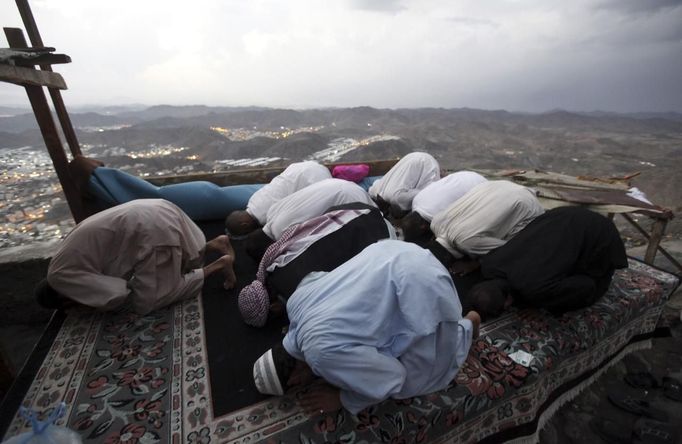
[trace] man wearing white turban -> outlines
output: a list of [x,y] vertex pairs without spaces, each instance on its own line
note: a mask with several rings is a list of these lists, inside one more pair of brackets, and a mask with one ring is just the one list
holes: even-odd
[[371,245],[356,256],[331,272],[312,273],[304,279],[286,304],[290,325],[282,344],[265,353],[254,365],[254,381],[260,393],[281,395],[289,386],[306,382],[306,373],[322,378],[326,383],[315,385],[301,398],[301,404],[308,413],[334,410],[343,407],[355,415],[365,408],[389,398],[403,399],[444,389],[451,382],[466,358],[473,338],[477,336],[479,317],[474,311],[462,317],[461,304],[449,273],[428,251],[409,243],[393,240],[384,240]]

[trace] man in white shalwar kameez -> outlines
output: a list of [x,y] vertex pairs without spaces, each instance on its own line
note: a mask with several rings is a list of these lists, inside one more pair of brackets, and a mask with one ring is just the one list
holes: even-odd
[[[199,295],[206,276],[221,270],[226,274],[225,287],[231,287],[236,281],[233,269],[234,251],[227,236],[220,236],[207,243],[204,234],[188,216],[174,204],[161,199],[140,199],[119,205],[91,216],[78,224],[66,237],[49,264],[47,275],[47,285],[43,284],[39,298],[50,304],[49,300],[55,303],[51,308],[64,308],[65,302],[70,301],[97,309],[108,310],[127,305],[138,314],[144,314],[182,299]],[[206,249],[218,251],[223,256],[211,264],[203,267],[203,259]]]
[[365,190],[355,183],[340,179],[330,178],[312,184],[282,199],[271,207],[267,216],[267,222],[261,230],[257,230],[249,234],[247,238],[247,250],[251,256],[258,260],[271,243],[279,239],[284,231],[291,225],[309,220],[325,213],[330,207],[357,202],[377,207]]
[[457,292],[448,271],[426,250],[402,241],[386,240],[370,245],[359,254],[331,272],[312,273],[305,278],[287,302],[290,325],[282,344],[264,354],[254,365],[254,378],[258,390],[267,394],[282,394],[287,387],[308,382],[314,374],[328,383],[314,386],[302,397],[301,404],[308,413],[320,413],[344,407],[353,414],[389,398],[402,399],[438,391],[448,386],[465,360],[472,341],[477,335],[480,317],[473,311],[463,318]]
[[290,164],[285,170],[253,194],[248,202],[246,210],[233,211],[226,219],[226,228],[230,234],[239,236],[244,235],[266,224],[268,211],[273,205],[285,197],[312,184],[332,177],[328,168],[314,161],[305,161]]
[[429,226],[435,216],[445,210],[477,185],[486,182],[486,178],[476,172],[468,171],[460,171],[450,174],[428,185],[413,198],[412,210],[401,222],[404,238],[407,242],[414,242],[421,245],[432,237]]
[[535,218],[545,212],[534,192],[527,188],[509,181],[500,180],[485,182],[476,186],[444,211],[435,216],[430,225],[431,230],[435,236],[435,241],[456,259],[460,259],[466,256],[473,258],[484,255],[494,249],[503,245]]
[[436,159],[429,154],[421,152],[415,152],[407,155],[398,162],[380,179],[374,182],[369,189],[370,196],[378,203],[380,208],[386,213],[389,208],[397,212],[405,212],[411,209],[413,199],[417,193],[430,184],[440,179],[440,167]]

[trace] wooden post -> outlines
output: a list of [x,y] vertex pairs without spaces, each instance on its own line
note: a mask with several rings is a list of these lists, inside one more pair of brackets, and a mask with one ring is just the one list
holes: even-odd
[[[69,146],[71,152],[74,157],[81,154],[80,147],[74,130],[64,103],[61,93],[58,89],[48,88],[54,107],[62,128],[63,133]],[[26,30],[33,47],[44,47],[44,45],[27,0],[15,0]],[[52,71],[51,65],[40,65],[41,69],[45,71]]]
[[[70,174],[68,167],[69,162],[60,139],[45,95],[41,86],[27,86],[25,88],[42,135],[61,185],[72,215],[76,223],[80,222],[85,216],[83,211],[79,192]],[[26,42],[21,32],[12,31],[8,32],[5,28],[7,40],[12,48],[27,48]]]
[[[650,237],[648,233],[631,217],[626,213],[621,213],[625,220],[629,222],[647,241],[650,246]],[[682,271],[682,264],[678,261],[661,246],[659,241],[657,248],[681,273]]]
[[648,244],[644,259],[645,262],[653,265],[656,254],[658,248],[663,235],[667,224],[667,220],[658,218],[653,221],[651,233]]

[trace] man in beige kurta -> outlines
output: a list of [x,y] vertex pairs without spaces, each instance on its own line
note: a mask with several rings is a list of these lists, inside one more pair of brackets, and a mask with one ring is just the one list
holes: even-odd
[[431,230],[434,234],[437,242],[443,247],[456,259],[481,256],[504,244],[536,217],[545,213],[533,190],[505,180],[484,182],[476,186],[444,211],[435,216],[431,223]]
[[[220,236],[207,244],[203,233],[186,214],[175,205],[162,199],[140,199],[116,206],[96,214],[79,223],[67,236],[49,264],[47,278],[48,285],[62,296],[75,302],[98,309],[108,310],[127,305],[139,314],[144,314],[182,299],[199,295],[206,275],[222,269],[226,274],[226,287],[233,285],[235,280],[232,268],[234,252],[226,235]],[[215,249],[224,255],[215,262],[202,268],[205,249]]]

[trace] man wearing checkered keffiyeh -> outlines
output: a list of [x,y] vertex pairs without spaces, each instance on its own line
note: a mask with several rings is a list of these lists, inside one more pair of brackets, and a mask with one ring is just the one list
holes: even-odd
[[282,251],[284,251],[289,241],[296,232],[299,226],[295,225],[285,231],[280,239],[268,247],[259,265],[256,275],[256,279],[250,284],[246,286],[240,291],[238,305],[241,315],[246,323],[257,327],[261,327],[265,324],[271,304],[269,295],[265,285],[266,269]]
[[288,228],[283,234],[281,238],[267,249],[259,265],[255,280],[240,292],[238,305],[243,318],[247,324],[260,327],[264,325],[270,311],[283,311],[278,296],[284,299],[291,295],[300,281],[309,273],[315,271],[330,271],[357,254],[368,245],[379,240],[395,236],[390,226],[383,218],[377,209],[366,204],[356,203],[343,206],[300,224]]

